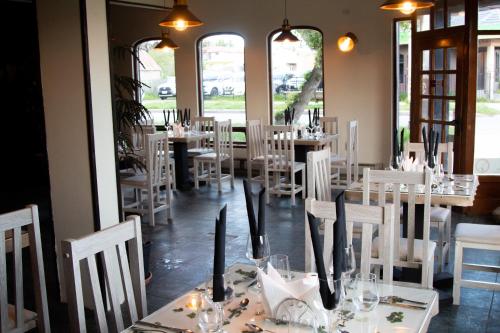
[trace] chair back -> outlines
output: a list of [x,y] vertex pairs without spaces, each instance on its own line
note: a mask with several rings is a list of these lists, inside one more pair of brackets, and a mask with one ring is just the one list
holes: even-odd
[[294,131],[293,126],[287,126],[281,125],[273,126],[264,126],[264,153],[265,163],[268,167],[268,171],[288,171],[292,167],[295,160],[294,143]]
[[320,201],[331,201],[331,178],[330,155],[330,149],[326,149],[319,151],[311,151],[307,153],[307,198],[314,198]]
[[[62,241],[63,261],[70,321],[72,332],[86,332],[82,277],[89,282],[92,302],[99,332],[106,332],[113,330],[120,332],[125,329],[120,299],[124,295],[126,300],[127,314],[131,321],[133,323],[147,315],[146,296],[145,289],[141,231],[140,220],[139,216],[129,216],[127,221],[113,226],[76,240],[72,239]],[[105,289],[110,308],[114,326],[109,326],[106,319],[106,310],[102,287]],[[98,255],[102,263],[105,286],[101,285],[97,265]],[[128,253],[126,246],[128,242]]]
[[252,160],[257,157],[264,155],[263,133],[263,129],[261,120],[247,120],[247,130],[246,134],[247,142],[247,154],[248,160]]
[[156,127],[153,125],[142,125],[140,126],[136,126],[135,129],[131,129],[131,137],[130,139],[133,146],[134,150],[144,150],[147,144],[147,141],[146,136],[149,134],[155,134],[156,132]]
[[346,157],[347,163],[346,167],[347,179],[347,188],[354,182],[358,181],[359,177],[358,149],[358,120],[352,120],[347,122],[347,132],[346,153]]
[[[428,268],[426,258],[429,258],[430,226],[431,196],[431,190],[432,178],[431,171],[427,169],[423,172],[409,172],[386,170],[371,170],[367,167],[363,171],[363,204],[370,205],[370,196],[375,193],[376,203],[380,206],[384,206],[391,197],[394,205],[394,250],[395,266],[402,267],[418,267],[422,264],[422,285],[426,286],[428,282]],[[421,262],[415,260],[415,213],[417,204],[424,204],[422,252],[422,258]],[[407,247],[407,254],[406,258],[401,259],[400,250],[401,233],[400,228],[400,208],[403,200],[407,202],[408,208],[406,245]],[[388,255],[379,247],[379,258]],[[402,185],[406,189],[402,194],[401,189]]]
[[169,188],[170,179],[169,174],[169,154],[168,135],[165,131],[164,133],[152,134],[147,134],[146,159],[147,178],[150,185],[162,183],[167,185],[167,188]]
[[[454,153],[453,148],[453,142],[446,143],[438,143],[437,165],[443,164],[444,172],[450,175],[453,174]],[[412,153],[414,153],[416,158],[417,158],[423,163],[425,160],[425,149],[423,143],[413,143],[409,142],[405,144],[404,151],[404,155],[408,156]]]
[[[5,333],[12,332],[24,332],[30,328],[25,326],[25,317],[23,286],[23,279],[22,248],[29,245],[33,280],[33,288],[35,295],[36,312],[37,310],[36,321],[37,327],[39,332],[50,332],[50,328],[42,252],[39,223],[38,209],[36,205],[31,205],[26,208],[0,215],[0,331]],[[7,286],[7,275],[6,257],[8,252],[13,252],[14,286]],[[15,304],[13,304],[14,314],[14,318],[10,318],[13,322],[9,323],[9,314],[8,295],[11,291],[14,296]],[[27,228],[29,243],[23,235],[22,227]]]
[[[199,132],[214,132],[215,130],[215,117],[194,117],[194,129]],[[212,138],[209,137],[201,140],[197,141],[196,146],[198,148],[205,148],[207,149],[212,147]]]
[[[384,273],[384,282],[388,283],[392,282],[393,254],[394,210],[394,205],[386,205],[382,207],[376,206],[369,206],[357,204],[345,204],[346,224],[348,245],[352,243],[352,238],[353,222],[362,224],[362,236],[360,270],[363,275],[368,274],[371,270],[371,264],[379,264],[383,265]],[[309,212],[319,219],[324,219],[325,223],[325,227],[323,251],[323,259],[325,263],[332,263],[333,239],[333,228],[336,218],[336,206],[335,202],[325,201],[318,201],[312,198],[308,198],[305,205],[306,217],[306,236],[305,242],[306,256],[305,260],[306,264],[306,271],[311,271],[314,267],[314,261],[310,231],[308,223],[307,214]],[[379,226],[379,228],[385,251],[388,255],[384,256],[382,260],[376,261],[371,258],[371,254],[373,235],[373,225]]]
[[231,119],[224,121],[215,121],[215,138],[214,142],[216,155],[218,160],[224,160],[229,158],[233,159],[233,149],[232,128]]
[[335,156],[339,155],[339,130],[338,123],[339,125],[338,117],[324,117],[320,118],[320,123],[324,133],[326,134],[333,135],[337,135],[329,145],[331,150],[331,156]]

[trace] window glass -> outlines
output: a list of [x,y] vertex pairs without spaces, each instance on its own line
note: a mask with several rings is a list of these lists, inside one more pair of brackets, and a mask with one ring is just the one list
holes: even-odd
[[307,124],[308,120],[307,111],[314,108],[320,108],[322,115],[323,113],[324,98],[323,93],[323,35],[319,30],[303,28],[305,29],[292,29],[292,33],[299,38],[299,42],[294,43],[286,42],[275,42],[274,40],[282,31],[278,31],[270,36],[271,73],[272,105],[272,122],[275,124],[284,124],[284,110],[289,107],[295,109],[295,123]]
[[174,51],[170,49],[165,49],[159,50],[154,48],[160,40],[151,40],[140,43],[136,45],[135,50],[137,56],[136,65],[138,78],[137,79],[143,83],[143,87],[139,97],[142,103],[149,111],[156,125],[164,125],[163,112],[164,109],[174,109],[177,107],[176,98],[176,87],[175,64]]
[[[395,32],[397,35],[396,54],[397,60],[399,57],[399,66],[398,79],[397,92],[394,97],[397,98],[396,108],[396,117],[399,129],[405,128],[405,141],[409,140],[410,103],[411,81],[411,32],[412,28],[410,20],[396,22],[395,28]],[[422,93],[426,92],[428,95],[428,86],[422,88]],[[428,117],[427,115],[423,114],[422,117]],[[429,57],[427,54],[427,64]]]
[[478,30],[500,30],[500,1],[484,0],[479,0],[478,17]]

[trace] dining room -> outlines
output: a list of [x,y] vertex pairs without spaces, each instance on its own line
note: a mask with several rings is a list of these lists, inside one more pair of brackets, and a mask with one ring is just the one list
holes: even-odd
[[3,105],[4,178],[0,206],[0,332],[195,332],[199,333],[384,332],[500,332],[500,163],[500,1],[494,0],[269,0],[265,1],[223,0],[7,0],[1,3],[4,51],[0,61],[0,88]]

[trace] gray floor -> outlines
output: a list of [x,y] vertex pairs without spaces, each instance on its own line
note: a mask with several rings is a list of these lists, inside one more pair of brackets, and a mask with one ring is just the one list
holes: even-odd
[[[192,289],[206,278],[210,272],[213,257],[214,222],[220,208],[227,203],[228,207],[227,218],[226,261],[227,266],[237,262],[248,262],[245,256],[248,225],[246,209],[241,179],[237,179],[234,191],[227,183],[223,187],[223,192],[219,195],[215,186],[209,187],[203,186],[198,191],[176,192],[173,206],[173,222],[169,224],[150,228],[147,224],[143,224],[144,239],[152,241],[150,266],[153,276],[151,284],[147,287],[148,307],[150,313]],[[431,321],[430,332],[500,332],[500,292],[472,289],[462,289],[461,306],[441,305],[439,314]],[[289,198],[273,198],[271,204],[267,208],[267,232],[269,236],[272,253],[283,253],[289,255],[292,269],[304,270],[304,210],[303,201],[298,198],[296,207],[291,208]],[[465,258],[478,263],[500,265],[500,254],[486,251],[466,251]],[[453,213],[453,224],[462,222],[481,223],[495,223],[490,217],[469,217]],[[483,279],[487,281],[500,281],[498,274],[478,272],[465,272],[463,276]],[[163,215],[157,213],[157,219],[162,219]],[[452,272],[452,264],[445,269]]]

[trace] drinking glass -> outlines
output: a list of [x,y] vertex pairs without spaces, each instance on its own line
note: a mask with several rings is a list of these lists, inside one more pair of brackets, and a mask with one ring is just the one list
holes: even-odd
[[351,277],[354,272],[355,274],[356,268],[356,261],[354,249],[352,244],[350,244],[346,249],[345,247],[346,255],[346,269],[343,273],[343,277]]
[[[389,166],[389,169],[392,170],[400,170],[401,168],[402,163],[402,159],[401,155],[397,155],[394,159],[394,156],[391,155]],[[394,164],[395,162],[395,166]]]
[[360,311],[367,312],[372,311],[376,307],[379,302],[379,296],[377,283],[377,279],[376,275],[371,273],[367,274],[357,273],[355,281],[353,287],[353,302]]
[[[253,236],[249,235],[247,241],[247,245],[246,256],[249,260],[253,261],[255,265],[259,268],[264,269],[266,263],[269,258],[270,254],[270,250],[269,241],[267,235],[259,236]],[[258,248],[255,252],[255,257],[254,254],[254,246]]]
[[212,297],[208,292],[202,293],[197,313],[198,315],[198,325],[203,333],[218,333],[222,332],[222,328],[224,323],[224,319],[223,306],[222,302],[213,302]]
[[[326,332],[331,333],[336,333],[340,332],[338,328],[340,323],[342,319],[342,311],[344,306],[345,298],[345,289],[343,283],[341,279],[337,280],[333,280],[333,276],[329,274],[327,281],[329,287],[331,292],[335,292],[336,296],[335,297],[336,301],[328,308],[323,305],[326,313],[326,323],[324,323],[326,327]],[[319,279],[320,283],[325,280]]]
[[[231,302],[234,298],[234,291],[235,289],[232,277],[230,273],[226,271],[222,276],[224,288],[224,303],[227,304]],[[205,291],[209,296],[211,299],[213,296],[213,277],[212,272],[209,272],[205,281]]]
[[288,256],[283,254],[275,254],[270,256],[269,261],[272,266],[281,276],[285,281],[290,281],[291,279],[289,260]]

